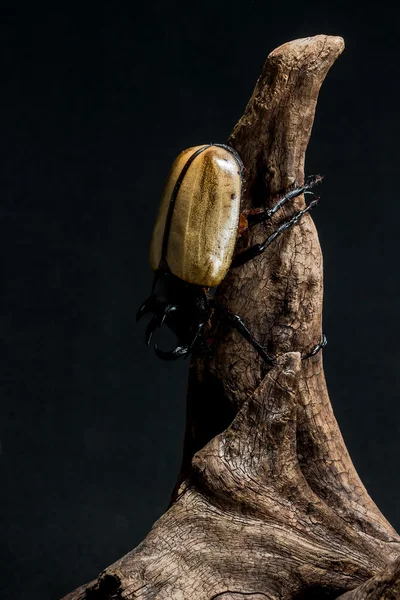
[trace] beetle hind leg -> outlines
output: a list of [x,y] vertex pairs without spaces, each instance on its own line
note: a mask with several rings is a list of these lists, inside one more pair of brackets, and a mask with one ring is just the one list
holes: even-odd
[[242,265],[264,252],[269,245],[280,235],[293,226],[300,220],[302,216],[312,209],[318,202],[319,198],[315,197],[306,208],[298,212],[290,219],[281,224],[274,233],[271,234],[263,243],[254,245],[241,252],[234,257],[231,264],[231,269]]
[[269,219],[281,208],[289,201],[303,194],[306,195],[316,195],[309,190],[322,181],[322,176],[318,175],[313,175],[308,177],[303,185],[292,189],[281,198],[270,208],[254,214],[249,214],[245,216],[249,227],[256,225]]

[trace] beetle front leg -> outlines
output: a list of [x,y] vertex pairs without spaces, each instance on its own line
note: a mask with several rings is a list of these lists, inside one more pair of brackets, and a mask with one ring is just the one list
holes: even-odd
[[266,363],[272,366],[276,364],[276,359],[265,351],[264,347],[257,341],[249,330],[240,316],[230,311],[222,305],[215,303],[213,306],[216,312],[221,318],[221,320],[231,327],[237,330],[242,336],[245,339],[253,346]]
[[280,225],[277,230],[266,239],[263,243],[254,245],[233,257],[231,268],[235,268],[244,264],[264,252],[265,250],[277,237],[297,223],[303,215],[313,208],[318,202],[319,198],[315,198],[306,208],[297,213],[289,220]]
[[314,356],[322,349],[327,345],[327,339],[325,335],[326,334],[322,334],[321,341],[312,348],[312,350],[301,357],[302,360],[305,360]]
[[[249,330],[240,316],[232,312],[224,306],[220,304],[214,303],[213,307],[217,315],[219,315],[222,321],[239,332],[258,352],[265,362],[271,366],[276,365],[276,358],[267,353],[262,345],[257,341]],[[306,360],[314,356],[324,348],[327,344],[327,339],[324,333],[321,335],[321,341],[312,348],[311,351],[301,356],[301,360]]]

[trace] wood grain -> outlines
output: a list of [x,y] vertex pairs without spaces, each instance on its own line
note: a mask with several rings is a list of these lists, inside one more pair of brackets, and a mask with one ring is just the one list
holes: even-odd
[[[137,548],[106,569],[97,580],[71,593],[66,600],[91,599],[226,600],[230,599],[309,600],[320,598],[379,599],[399,597],[399,573],[400,539],[368,495],[353,466],[331,408],[325,382],[321,353],[304,362],[299,357],[321,338],[323,280],[321,248],[311,216],[307,215],[263,254],[244,266],[231,270],[218,291],[218,299],[241,316],[269,352],[279,356],[278,364],[270,370],[243,338],[213,322],[209,326],[217,341],[216,353],[211,360],[196,359],[191,363],[187,407],[187,424],[182,467],[169,509],[155,524],[147,537]],[[313,122],[319,89],[329,69],[345,47],[342,38],[320,35],[287,43],[270,53],[250,101],[228,141],[240,154],[245,168],[244,210],[273,205],[277,197],[304,179],[304,160]],[[258,226],[241,240],[239,250],[264,239],[277,225],[305,205],[302,196],[278,213],[271,222]],[[330,165],[321,165],[321,170],[328,171]]]

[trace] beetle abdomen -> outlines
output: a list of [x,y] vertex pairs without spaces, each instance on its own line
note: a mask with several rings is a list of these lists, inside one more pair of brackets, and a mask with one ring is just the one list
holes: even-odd
[[207,287],[217,286],[227,273],[231,263],[237,236],[240,208],[241,186],[241,162],[236,153],[223,146],[209,145],[191,148],[181,153],[174,162],[165,187],[154,229],[150,251],[150,261],[152,269],[156,271],[165,261],[173,274],[186,282]]

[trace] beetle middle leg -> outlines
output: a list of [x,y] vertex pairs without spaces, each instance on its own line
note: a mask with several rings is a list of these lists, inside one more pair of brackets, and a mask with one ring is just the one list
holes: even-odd
[[279,226],[277,230],[266,239],[263,243],[254,245],[241,252],[234,257],[231,264],[231,269],[242,265],[264,252],[267,247],[280,235],[298,222],[302,216],[310,210],[317,204],[319,199],[315,198],[306,208],[298,212],[290,219]]

